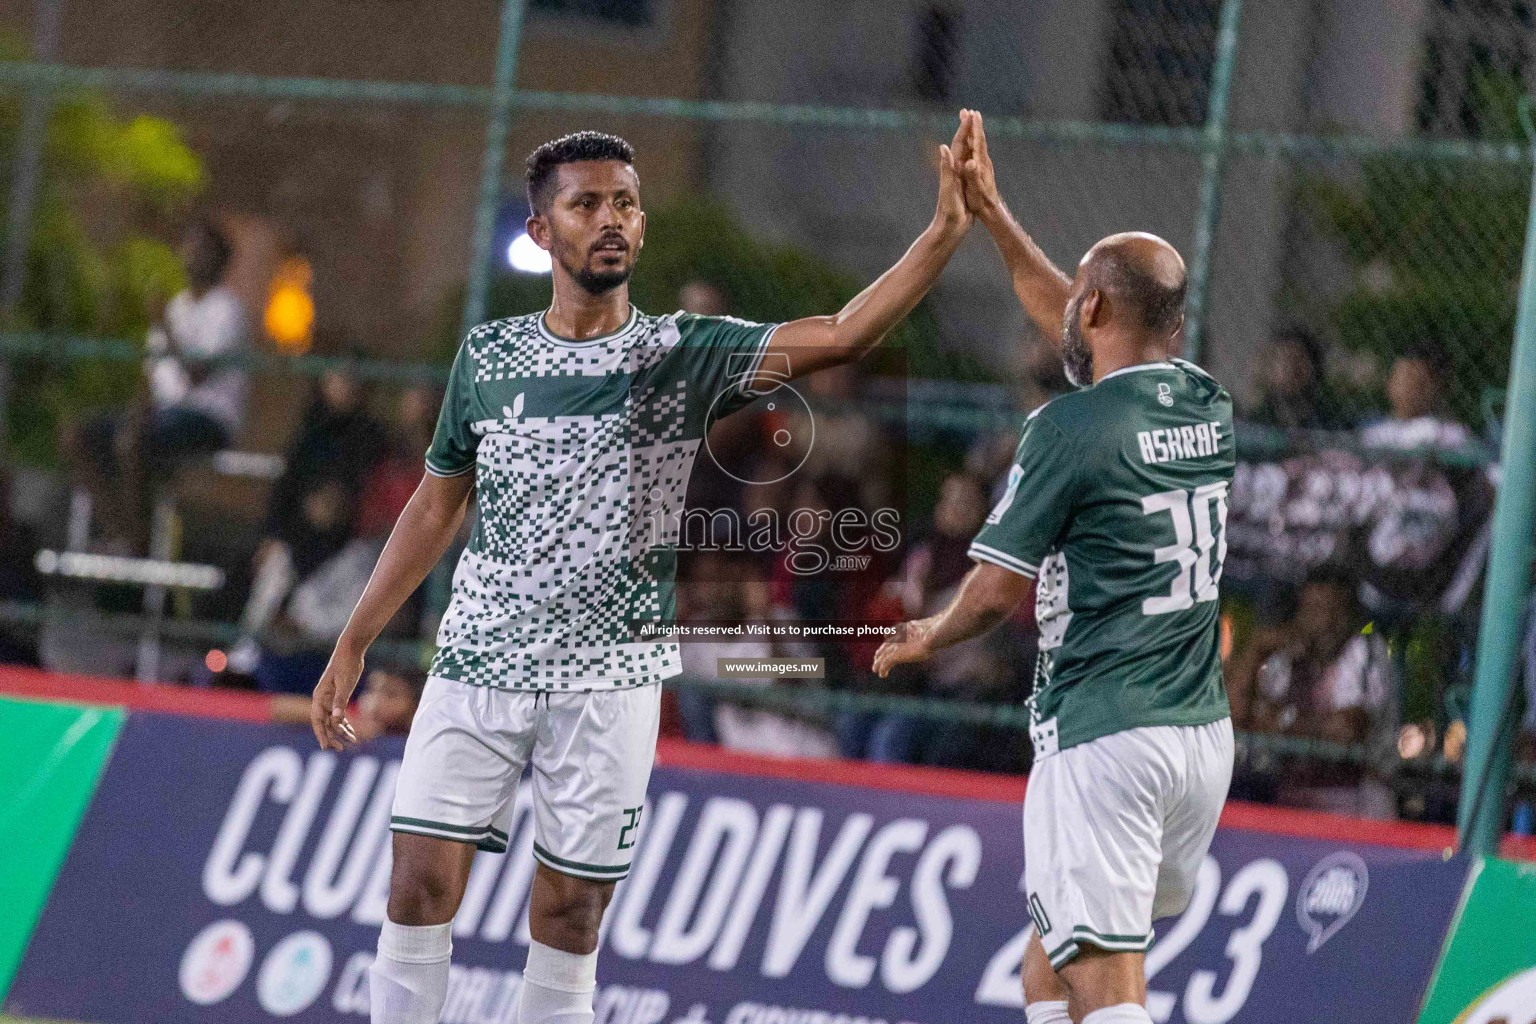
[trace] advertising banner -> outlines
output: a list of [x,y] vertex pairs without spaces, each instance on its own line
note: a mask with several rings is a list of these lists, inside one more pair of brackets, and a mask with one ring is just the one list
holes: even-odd
[[1493,492],[1485,470],[1448,468],[1430,460],[1390,457],[1384,452],[1371,459],[1351,452],[1326,448],[1314,454],[1293,456],[1279,461],[1241,459],[1236,469],[1227,524],[1228,556],[1224,563],[1224,579],[1242,586],[1260,580],[1300,583],[1312,569],[1328,563],[1350,565],[1376,592],[1392,600],[1414,603],[1435,599],[1446,588],[1490,512]]
[[1536,931],[1531,926],[1536,920],[1536,865],[1491,859],[1478,862],[1465,902],[1457,914],[1444,958],[1437,972],[1419,1024],[1536,1024]]
[[38,916],[42,910],[124,717],[121,710],[0,699],[0,783],[0,864],[0,999],[4,996]]
[[[604,928],[596,1018],[599,1024],[1015,1024],[1022,1019],[1019,965],[1029,934],[1022,882],[1021,809],[1015,802],[895,791],[763,775],[660,766],[653,777],[632,875],[620,885]],[[385,910],[389,872],[387,822],[402,743],[383,740],[344,755],[316,750],[308,730],[134,713],[130,717],[4,1005],[12,1013],[95,1022],[364,1021],[367,1014],[367,971]],[[1162,922],[1148,961],[1151,1012],[1158,1022],[1277,1024],[1304,1021],[1411,1021],[1467,875],[1465,864],[1398,848],[1223,828],[1201,872],[1193,904],[1181,918]],[[510,1024],[527,943],[525,907],[533,871],[531,818],[525,796],[513,821],[510,854],[479,854],[456,925],[452,985],[443,1020],[449,1024]]]

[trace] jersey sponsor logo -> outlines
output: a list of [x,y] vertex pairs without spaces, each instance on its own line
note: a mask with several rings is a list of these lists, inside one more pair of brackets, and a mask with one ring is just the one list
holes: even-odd
[[1214,456],[1219,452],[1222,434],[1220,421],[1210,421],[1148,431],[1137,431],[1138,447],[1143,463],[1148,465]]
[[1298,922],[1309,938],[1306,952],[1312,954],[1337,933],[1359,912],[1365,901],[1369,882],[1369,872],[1365,861],[1354,852],[1340,851],[1323,858],[1310,870],[1298,891],[1296,910]]
[[1174,403],[1170,385],[1165,382],[1159,382],[1157,386],[1158,391],[1157,400],[1159,404],[1165,407],[1171,407]]

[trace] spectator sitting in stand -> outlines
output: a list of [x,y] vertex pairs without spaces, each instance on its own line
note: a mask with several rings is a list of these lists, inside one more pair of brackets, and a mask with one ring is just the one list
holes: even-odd
[[312,690],[329,657],[330,648],[360,595],[379,553],[373,542],[360,542],[353,535],[353,510],[342,482],[325,479],[314,484],[301,501],[296,533],[299,543],[282,545],[274,557],[280,563],[253,584],[252,602],[262,602],[266,620],[260,630],[250,632],[230,655],[230,668],[255,676],[259,688],[268,692],[304,693]]
[[[713,699],[685,686],[675,690],[690,740],[719,743],[727,748],[777,756],[836,757],[837,745],[830,733],[813,721],[777,708],[758,708],[750,704]],[[729,624],[766,621],[771,617],[766,584],[752,580],[748,565],[717,552],[695,552],[688,586],[680,589],[680,622]],[[721,679],[718,663],[721,658],[769,658],[776,654],[773,642],[762,638],[746,638],[685,640],[679,644],[683,667],[682,679]],[[797,685],[801,680],[730,676],[731,681],[763,686]]]
[[[357,702],[356,713],[349,713],[358,741],[365,742],[382,735],[404,736],[408,734],[425,686],[426,676],[419,668],[393,665],[382,665],[370,669],[366,674],[363,691]],[[272,717],[275,722],[306,725],[310,722],[311,701],[310,697],[279,693],[273,700]]]
[[198,220],[187,230],[180,252],[189,284],[161,309],[152,309],[145,372],[149,402],[125,414],[107,414],[91,420],[64,441],[82,481],[96,496],[107,549],[144,550],[147,539],[147,508],[155,485],[168,477],[182,462],[227,448],[240,432],[248,382],[244,368],[209,362],[214,358],[240,354],[250,345],[250,326],[244,305],[224,282],[233,251],[224,232],[211,220]]
[[[1394,731],[1395,678],[1386,645],[1375,632],[1361,632],[1364,617],[1354,595],[1353,580],[1337,571],[1319,570],[1300,588],[1292,618],[1279,627],[1258,627],[1243,649],[1234,655],[1227,669],[1234,722],[1239,729],[1346,744],[1376,744]],[[1386,818],[1396,816],[1391,790],[1357,763],[1277,760],[1260,754],[1240,766],[1234,791],[1250,798],[1278,797],[1279,802],[1365,817]]]
[[1406,451],[1421,449],[1460,449],[1473,444],[1474,436],[1468,428],[1447,417],[1443,412],[1445,369],[1442,355],[1431,346],[1425,345],[1394,360],[1387,384],[1390,412],[1388,416],[1362,428],[1360,435],[1362,444],[1367,447]]
[[267,506],[266,533],[252,561],[253,578],[249,597],[241,619],[242,639],[230,653],[231,668],[243,673],[253,672],[259,655],[256,638],[265,632],[297,583],[342,549],[353,533],[354,517],[364,477],[378,460],[382,430],[365,408],[366,393],[360,381],[350,372],[334,368],[319,378],[312,401],[287,452],[284,473],[275,484]]
[[1244,418],[1254,424],[1286,430],[1301,429],[1337,429],[1345,426],[1334,414],[1340,404],[1328,389],[1325,381],[1323,348],[1316,336],[1304,328],[1292,327],[1277,333],[1259,360],[1258,399]]
[[[946,606],[962,578],[974,564],[968,554],[969,545],[984,522],[988,508],[981,480],[968,474],[956,473],[945,479],[935,511],[932,535],[913,550],[907,575],[906,619],[930,616]],[[929,661],[927,668],[927,693],[933,697],[970,702],[1009,702],[1019,699],[1018,653],[1029,641],[1013,623],[991,634],[951,647]],[[1022,745],[992,742],[992,731],[943,721],[927,727],[920,743],[924,763],[998,770],[1021,770]]]

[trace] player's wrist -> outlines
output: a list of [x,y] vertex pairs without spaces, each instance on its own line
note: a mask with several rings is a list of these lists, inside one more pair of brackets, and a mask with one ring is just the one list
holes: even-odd
[[984,199],[976,205],[975,212],[978,220],[991,232],[995,234],[1011,229],[1013,219],[1010,211],[1000,197],[990,199]]
[[336,645],[336,653],[344,658],[360,660],[364,658],[371,643],[370,641],[359,636],[344,631],[338,639]]

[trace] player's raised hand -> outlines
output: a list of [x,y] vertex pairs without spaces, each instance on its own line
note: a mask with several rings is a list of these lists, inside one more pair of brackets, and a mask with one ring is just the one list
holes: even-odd
[[965,134],[966,155],[960,164],[967,208],[977,217],[984,220],[1006,210],[996,183],[994,167],[989,155],[982,116],[979,111],[962,111],[962,129]]
[[931,656],[932,650],[929,640],[933,626],[933,619],[908,621],[900,628],[902,639],[887,641],[880,646],[873,659],[872,670],[881,678],[886,678],[891,670],[899,665],[925,661]]
[[346,715],[346,708],[361,676],[363,667],[363,655],[350,650],[342,644],[338,644],[312,696],[311,713],[311,724],[321,748],[341,751],[358,742],[358,737]]
[[966,124],[962,110],[962,118],[952,141],[948,146],[941,145],[939,152],[939,190],[934,222],[949,232],[962,234],[970,228],[973,219],[973,215],[966,202],[961,174],[964,161],[969,153]]

